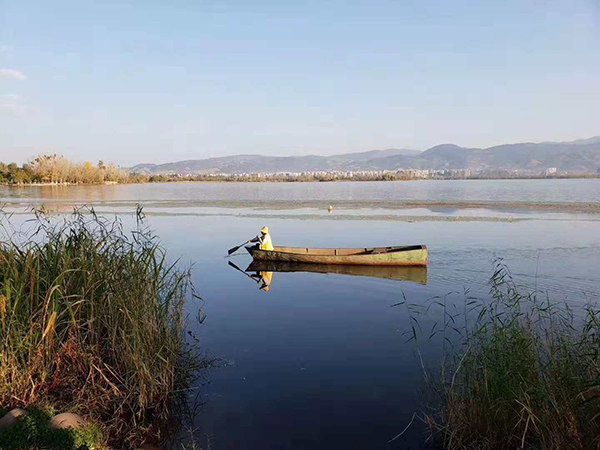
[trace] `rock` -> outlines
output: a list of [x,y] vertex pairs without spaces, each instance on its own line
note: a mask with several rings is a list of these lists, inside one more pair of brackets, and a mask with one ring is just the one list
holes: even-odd
[[78,428],[85,425],[86,423],[83,418],[75,414],[71,413],[61,413],[52,418],[48,423],[49,427],[55,429],[59,429]]
[[7,428],[13,425],[16,420],[21,417],[26,415],[28,413],[24,410],[19,408],[15,408],[10,411],[6,414],[0,419],[0,429]]

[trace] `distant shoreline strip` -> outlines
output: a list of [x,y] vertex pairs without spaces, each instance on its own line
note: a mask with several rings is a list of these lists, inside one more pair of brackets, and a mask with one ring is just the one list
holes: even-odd
[[347,209],[387,209],[394,210],[423,208],[445,212],[449,210],[478,209],[507,212],[538,212],[584,214],[600,214],[600,202],[540,202],[506,201],[438,201],[416,200],[394,201],[342,200],[306,200],[302,201],[272,200],[257,201],[253,200],[244,201],[214,200],[131,200],[115,201],[111,200],[97,202],[91,201],[39,199],[0,199],[0,209],[13,208],[31,208],[41,205],[46,205],[55,209],[68,209],[78,206],[85,205],[98,208],[134,208],[139,204],[146,208],[218,208],[271,210],[293,210],[310,208],[324,210],[331,204],[336,211]]

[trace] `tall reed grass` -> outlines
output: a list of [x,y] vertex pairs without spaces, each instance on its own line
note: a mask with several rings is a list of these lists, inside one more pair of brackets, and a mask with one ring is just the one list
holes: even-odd
[[49,220],[43,212],[37,212],[32,224],[36,231],[24,237],[11,231],[7,221],[3,222],[6,239],[0,242],[0,406],[20,407],[38,404],[49,404],[58,411],[71,410],[106,425],[106,437],[124,449],[125,443],[136,444],[151,435],[158,439],[164,437],[165,427],[180,399],[178,394],[187,388],[190,380],[203,363],[196,348],[186,343],[184,307],[185,301],[195,296],[188,271],[168,263],[166,254],[145,224],[143,212],[137,209],[137,226],[131,234],[125,232],[119,220],[110,221],[96,215],[93,210],[76,210],[72,217],[58,221]]
[[[579,450],[600,448],[600,312],[594,303],[589,303],[575,309],[567,303],[555,303],[535,292],[527,295],[521,293],[504,263],[498,259],[490,284],[490,299],[481,301],[467,294],[462,306],[450,305],[447,298],[436,298],[433,303],[443,308],[443,321],[428,337],[443,334],[443,359],[440,372],[423,367],[428,393],[428,406],[422,416],[431,433],[431,439],[444,448],[454,450],[472,449],[491,450],[502,449]],[[423,334],[419,326],[419,309],[403,301],[411,317],[411,338],[418,340]]]

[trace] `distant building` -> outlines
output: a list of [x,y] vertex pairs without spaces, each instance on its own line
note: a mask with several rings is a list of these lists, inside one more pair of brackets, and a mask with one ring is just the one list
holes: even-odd
[[557,168],[555,167],[550,167],[545,170],[545,176],[549,176],[554,175],[557,173]]

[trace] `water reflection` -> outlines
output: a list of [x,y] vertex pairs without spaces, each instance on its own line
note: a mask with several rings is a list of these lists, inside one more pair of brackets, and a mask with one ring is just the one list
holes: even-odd
[[[237,265],[230,261],[227,264],[247,276],[254,281],[259,285],[259,289],[265,292],[269,292],[272,281],[273,275],[273,271],[265,270],[257,270],[253,271],[246,269],[246,271],[240,269]],[[256,272],[254,273],[249,273],[247,272]]]
[[260,285],[259,289],[269,293],[271,282],[272,282],[273,272],[271,271],[256,271],[255,274],[250,275],[250,277],[256,280]]
[[343,275],[357,276],[379,278],[402,281],[408,281],[425,285],[427,282],[427,268],[419,266],[412,267],[392,266],[370,266],[348,265],[331,265],[283,262],[273,261],[253,261],[244,271],[230,261],[229,265],[242,272],[259,284],[260,289],[268,292],[272,281],[274,272],[306,272],[327,274],[328,273]]

